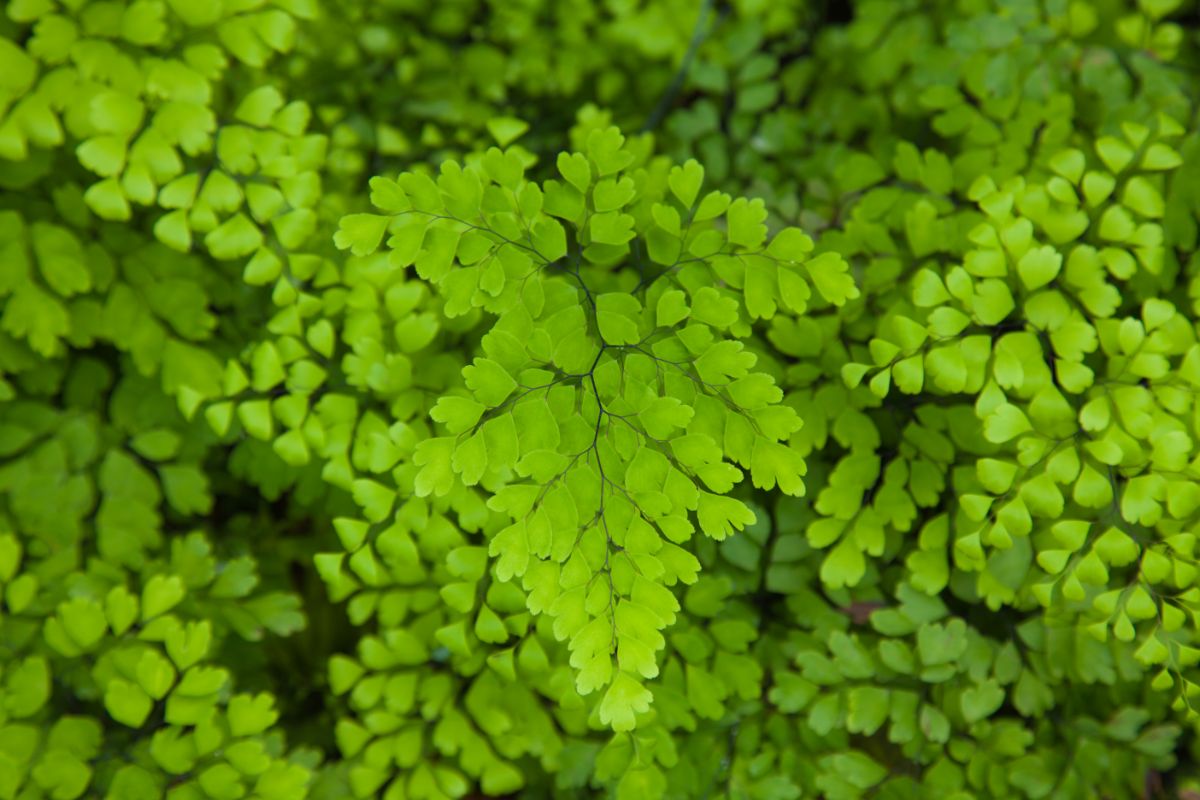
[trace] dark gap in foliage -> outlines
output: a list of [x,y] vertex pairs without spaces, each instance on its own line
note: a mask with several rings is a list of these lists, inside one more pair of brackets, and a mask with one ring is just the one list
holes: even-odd
[[[340,710],[329,702],[334,698],[328,687],[328,654],[354,652],[359,633],[347,617],[344,603],[333,603],[312,562],[315,553],[335,551],[340,547],[330,518],[298,500],[290,490],[269,501],[243,492],[219,492],[209,521],[217,548],[249,553],[257,561],[263,588],[292,593],[298,598],[305,625],[285,637],[264,629],[260,639],[250,642],[233,634],[226,638],[220,659],[237,673],[237,685],[241,691],[271,691],[280,715],[278,724],[288,731],[289,745],[315,747],[331,759],[338,754],[333,728]],[[337,507],[338,490],[330,488],[333,509]],[[221,476],[217,468],[210,475]]]

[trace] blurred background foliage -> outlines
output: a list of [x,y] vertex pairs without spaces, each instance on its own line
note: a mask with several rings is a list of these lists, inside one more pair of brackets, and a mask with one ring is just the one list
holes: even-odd
[[[0,799],[537,797],[700,798],[1188,798],[1200,792],[1197,728],[1197,431],[1200,167],[1200,3],[1184,0],[8,0],[0,17]],[[789,443],[809,464],[805,498],[739,486],[758,521],[726,541],[692,540],[700,579],[674,588],[683,611],[667,631],[651,708],[632,731],[615,732],[596,718],[597,697],[576,694],[566,646],[526,611],[526,591],[495,579],[483,543],[494,531],[481,492],[415,497],[413,452],[438,397],[456,389],[488,326],[479,309],[451,319],[428,281],[334,247],[339,219],[370,208],[372,176],[425,173],[497,145],[517,154],[531,178],[556,178],[556,158],[614,124],[648,175],[693,158],[704,165],[708,189],[763,199],[770,231],[796,225],[849,263],[860,297],[752,321],[747,343],[805,423]],[[449,585],[471,586],[471,598],[449,602]]]

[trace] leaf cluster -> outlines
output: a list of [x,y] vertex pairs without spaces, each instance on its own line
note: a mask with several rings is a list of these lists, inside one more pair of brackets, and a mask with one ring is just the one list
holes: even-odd
[[1200,566],[1197,562],[1200,354],[1200,181],[1194,0],[858,0],[853,3],[509,0],[11,0],[0,24],[0,799],[459,798],[481,796],[755,799],[1184,797],[1200,788]]

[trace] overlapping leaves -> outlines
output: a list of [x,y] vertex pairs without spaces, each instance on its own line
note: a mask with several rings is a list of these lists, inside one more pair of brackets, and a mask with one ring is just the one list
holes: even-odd
[[627,730],[650,701],[640,682],[658,675],[655,653],[665,645],[660,631],[674,621],[678,603],[665,587],[695,581],[698,564],[687,548],[695,530],[720,541],[756,519],[731,493],[748,470],[754,486],[802,494],[803,461],[785,443],[801,423],[768,375],[753,371],[756,357],[741,344],[754,319],[773,316],[777,295],[796,313],[806,310],[814,284],[823,301],[838,304],[856,293],[841,261],[829,254],[810,258],[812,240],[792,228],[767,241],[762,205],[713,192],[700,196],[704,170],[694,162],[667,170],[659,163],[640,164],[615,128],[591,132],[586,153],[562,154],[556,162],[561,179],[528,183],[519,157],[494,149],[467,166],[445,163],[436,181],[416,173],[372,180],[372,200],[381,212],[344,218],[337,243],[363,256],[384,244],[393,268],[412,268],[438,288],[451,318],[479,307],[497,316],[482,340],[482,352],[463,372],[465,392],[442,398],[431,413],[446,431],[417,445],[415,493],[444,495],[458,482],[492,492],[489,506],[512,520],[488,544],[499,580],[522,579],[531,611],[553,616],[556,637],[569,641],[580,693],[609,686],[599,710],[602,721]]

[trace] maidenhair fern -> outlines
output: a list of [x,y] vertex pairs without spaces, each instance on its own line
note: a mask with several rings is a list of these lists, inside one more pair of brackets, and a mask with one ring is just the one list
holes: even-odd
[[[462,370],[464,390],[440,398],[429,414],[446,433],[420,442],[413,452],[415,496],[445,496],[458,487],[483,487],[491,510],[504,515],[507,524],[486,541],[497,581],[520,581],[530,613],[550,615],[556,640],[567,641],[580,695],[606,688],[598,718],[618,730],[630,730],[652,699],[642,681],[658,676],[657,654],[680,606],[667,587],[694,582],[700,565],[686,547],[696,530],[718,542],[755,521],[755,513],[730,493],[748,471],[754,486],[802,496],[804,463],[785,443],[801,422],[768,373],[754,371],[756,356],[742,342],[752,334],[752,320],[775,316],[777,295],[792,314],[804,313],[815,284],[823,302],[839,305],[857,294],[843,261],[832,253],[810,258],[812,239],[792,228],[767,240],[762,204],[712,191],[701,196],[704,171],[695,161],[668,169],[658,161],[640,164],[615,128],[591,132],[585,153],[562,153],[556,161],[560,178],[528,183],[519,156],[493,148],[468,166],[444,163],[436,181],[416,173],[371,180],[372,201],[381,214],[356,214],[343,219],[335,241],[361,257],[374,253],[384,241],[389,267],[413,269],[436,289],[450,319],[480,308],[497,318],[481,338],[481,352]],[[442,629],[438,640],[461,656],[470,650],[459,629]],[[476,589],[468,582],[451,593],[470,611]],[[502,627],[485,638],[509,639]]]
[[12,0],[0,21],[0,800],[563,797],[666,798],[1187,798],[1196,792],[1200,579],[1196,558],[1200,140],[1197,131],[1195,0],[856,0],[852,3],[508,0]]

